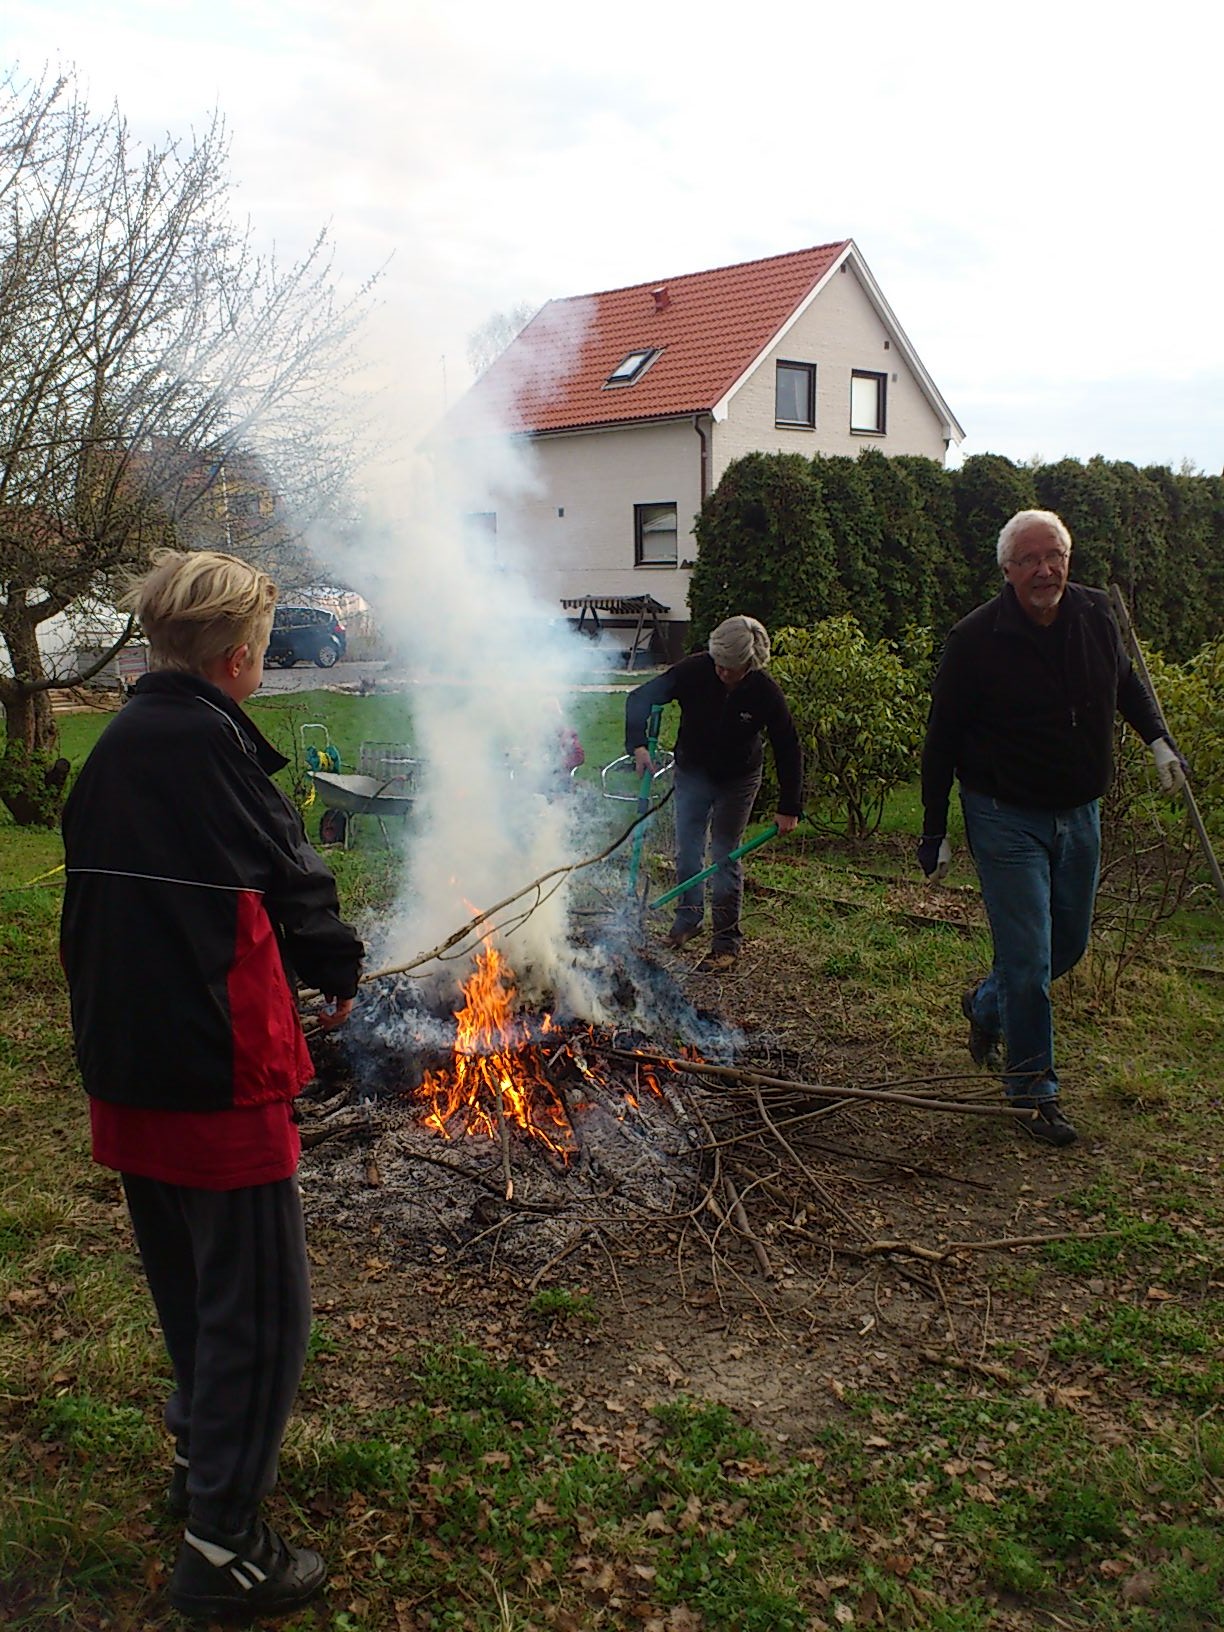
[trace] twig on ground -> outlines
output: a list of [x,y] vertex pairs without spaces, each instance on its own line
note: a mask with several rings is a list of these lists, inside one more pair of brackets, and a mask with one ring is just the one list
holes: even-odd
[[959,1253],[1036,1246],[1064,1240],[1094,1240],[1125,1232],[1120,1230],[1095,1232],[1064,1231],[1040,1236],[998,1238],[980,1241],[954,1241],[937,1248],[898,1239],[885,1239],[871,1242],[858,1249],[865,1256],[896,1253],[916,1257],[925,1261],[943,1263]]
[[937,1270],[932,1270],[932,1281],[936,1289],[947,1323],[949,1340],[959,1356],[960,1350],[960,1344],[953,1317],[941,1279]]
[[750,1244],[762,1273],[767,1280],[774,1280],[774,1271],[764,1245],[749,1223],[747,1215],[735,1185],[729,1173],[723,1172],[723,1186],[731,1212],[740,1231]]
[[622,1311],[626,1309],[627,1305],[619,1273],[616,1264],[615,1257],[604,1238],[605,1231],[601,1228],[595,1228],[595,1238],[603,1251],[609,1265],[617,1295]]
[[965,1358],[947,1351],[913,1345],[909,1345],[922,1360],[932,1365],[985,1376],[1013,1387],[1019,1382],[1017,1376],[1007,1368],[998,1364]]
[[506,1201],[512,1201],[514,1193],[514,1181],[511,1167],[509,1131],[506,1120],[501,1088],[495,1088],[493,1094],[501,1153],[502,1167]]
[[345,1112],[341,1111],[325,1119],[301,1126],[299,1130],[300,1145],[304,1149],[313,1148],[332,1139],[352,1136],[375,1131],[369,1116],[364,1112]]
[[835,1199],[827,1188],[816,1176],[780,1132],[770,1117],[758,1087],[754,1085],[756,1102],[759,1113],[771,1133],[799,1168],[829,1211],[839,1218],[855,1235],[861,1236],[864,1232],[855,1217]]
[[571,1233],[563,1247],[537,1270],[528,1284],[527,1290],[529,1294],[534,1294],[543,1278],[578,1247],[590,1231],[590,1226],[583,1224]]
[[[990,1182],[958,1175],[924,1164],[916,1164],[897,1158],[857,1151],[823,1140],[807,1141],[811,1148],[830,1154],[848,1157],[877,1165],[895,1168],[912,1177],[926,1178],[983,1190],[992,1190],[996,1187]],[[782,1122],[783,1127],[791,1124]]]
[[606,1053],[617,1057],[644,1059],[692,1076],[714,1075],[750,1086],[765,1086],[784,1089],[819,1098],[851,1099],[887,1104],[900,1104],[921,1110],[1031,1120],[1036,1112],[1007,1105],[969,1103],[895,1093],[884,1090],[859,1089],[801,1082],[769,1076],[747,1068],[728,1067],[642,1051],[610,1049]]

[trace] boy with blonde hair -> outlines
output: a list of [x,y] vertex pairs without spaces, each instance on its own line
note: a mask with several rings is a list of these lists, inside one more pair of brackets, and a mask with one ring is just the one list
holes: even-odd
[[328,1029],[346,1020],[358,982],[363,944],[340,916],[334,879],[310,844],[296,810],[270,779],[286,763],[239,707],[259,687],[276,597],[273,581],[246,563],[220,553],[163,551],[128,597],[150,644],[150,668],[85,762],[65,807],[63,822],[67,880],[60,935],[78,1060],[90,1104],[94,1160],[119,1172],[176,1381],[164,1414],[177,1446],[169,1500],[188,1522],[169,1590],[173,1604],[188,1615],[275,1614],[301,1605],[323,1585],[327,1569],[316,1551],[288,1546],[258,1514],[274,1484],[280,1445],[304,1363],[312,1311],[302,1213],[295,1175],[300,1146],[291,1102],[314,1073],[297,1012],[296,976],[329,995]]

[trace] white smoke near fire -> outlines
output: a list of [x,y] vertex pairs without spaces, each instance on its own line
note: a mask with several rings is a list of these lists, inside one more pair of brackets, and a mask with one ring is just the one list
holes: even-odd
[[[529,444],[512,433],[520,390],[512,355],[498,361],[499,386],[479,423],[468,417],[465,437],[453,440],[442,426],[383,490],[383,520],[370,525],[359,553],[346,566],[407,666],[414,753],[420,760],[414,809],[404,843],[404,886],[381,943],[371,948],[372,967],[398,965],[438,945],[472,917],[546,873],[579,859],[605,843],[606,818],[585,834],[564,761],[574,686],[594,667],[591,643],[575,636],[558,603],[543,603],[532,588],[527,541],[507,524],[516,503],[537,492]],[[553,882],[502,914],[499,941],[525,998],[555,1000],[568,1012],[595,1020],[607,1018],[567,933],[570,886]],[[548,342],[531,357],[530,389],[547,389],[548,358],[563,367],[587,331],[582,302],[561,302],[535,321]],[[457,980],[467,974],[466,960],[452,965]]]

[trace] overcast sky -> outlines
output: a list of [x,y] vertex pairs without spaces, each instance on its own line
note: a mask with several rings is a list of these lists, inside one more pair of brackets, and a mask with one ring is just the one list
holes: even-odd
[[1120,458],[1224,467],[1224,327],[1220,315],[1220,6],[1168,0],[1161,6],[1034,0],[1025,5],[756,3],[702,7],[637,0],[588,7],[569,0],[302,0],[291,5],[262,0],[4,0],[2,55],[29,73],[73,63],[97,108],[116,99],[140,136],[185,133],[218,106],[231,126],[236,209],[285,251],[299,251],[329,222],[343,275],[355,281],[389,259],[375,345],[396,371],[404,438],[415,438],[468,381],[466,338],[495,309],[666,277],[853,236],[905,330],[967,433],[963,453]]

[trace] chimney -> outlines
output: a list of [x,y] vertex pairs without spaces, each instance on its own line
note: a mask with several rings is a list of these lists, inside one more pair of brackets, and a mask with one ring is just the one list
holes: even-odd
[[662,312],[668,309],[671,303],[668,287],[664,286],[658,286],[651,291],[656,313]]

